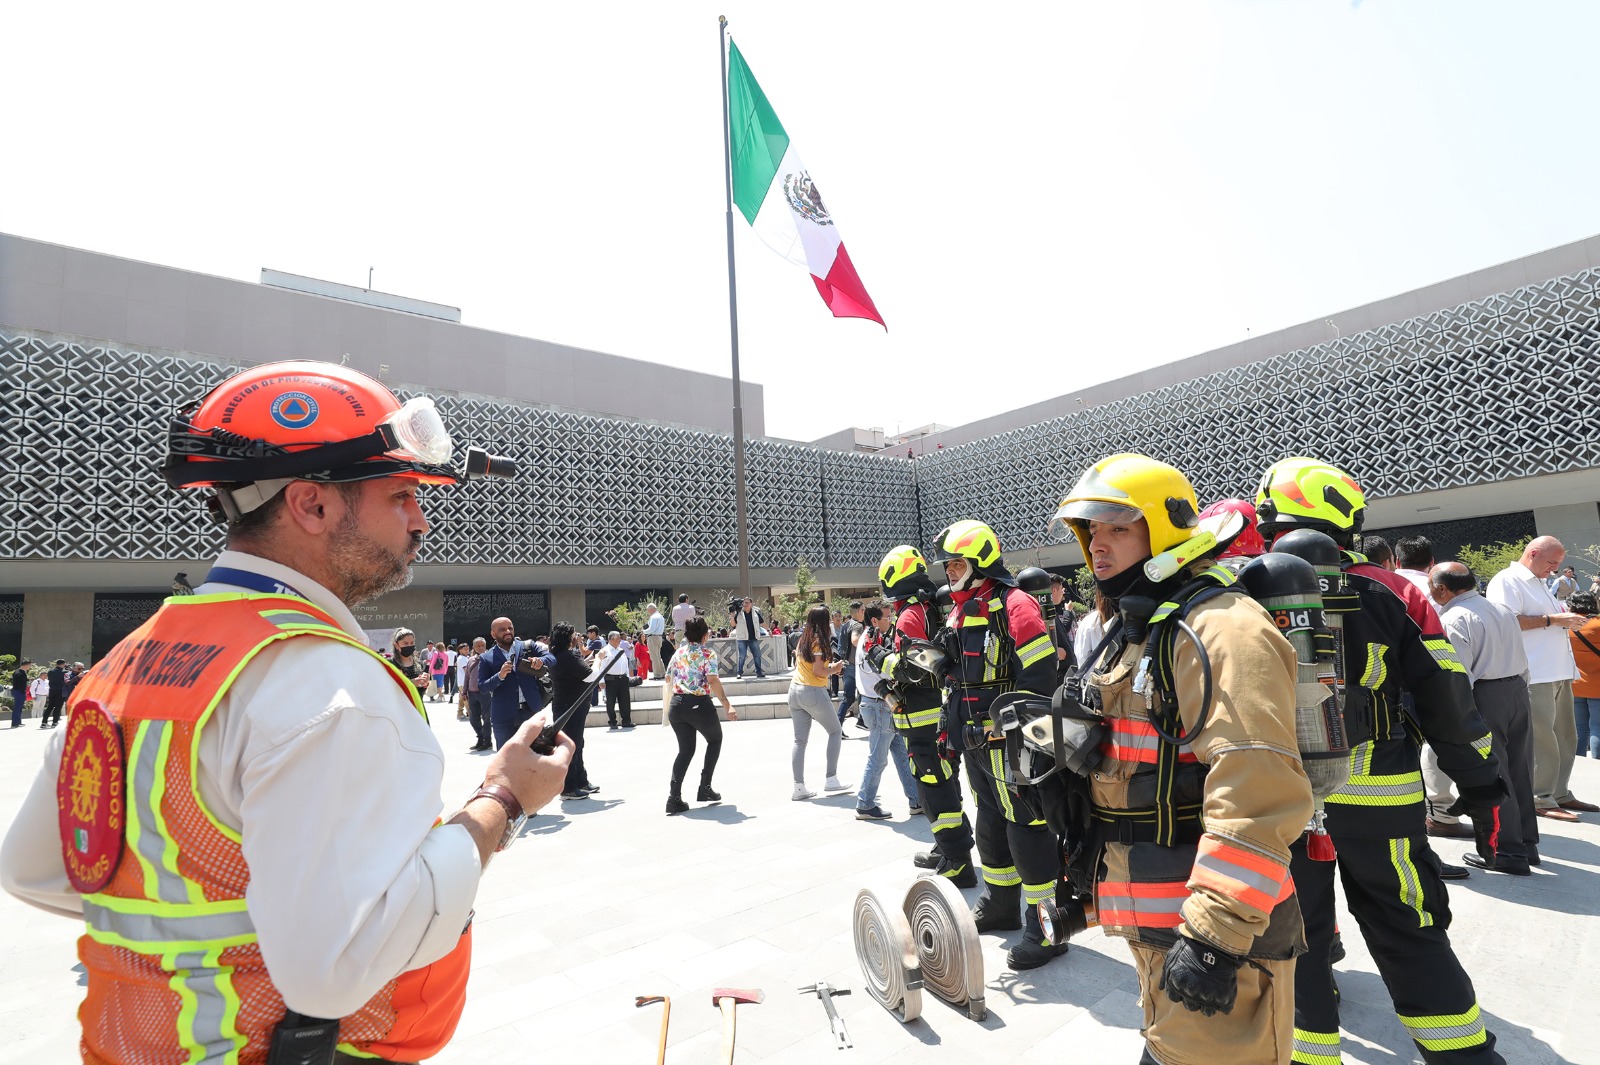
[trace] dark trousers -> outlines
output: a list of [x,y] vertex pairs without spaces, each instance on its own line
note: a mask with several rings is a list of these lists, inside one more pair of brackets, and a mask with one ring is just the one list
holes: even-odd
[[1334,875],[1336,866],[1350,910],[1356,919],[1398,1015],[1419,1048],[1425,1062],[1464,1065],[1504,1065],[1504,1059],[1494,1050],[1495,1038],[1482,1027],[1471,982],[1455,955],[1447,934],[1451,918],[1446,888],[1439,876],[1439,860],[1423,834],[1392,839],[1336,838],[1337,861],[1325,862],[1309,859],[1303,838],[1292,847],[1291,872],[1304,919],[1307,950],[1295,966],[1295,1062],[1338,1060],[1339,1014],[1329,955],[1335,924]]
[[609,674],[605,677],[606,701],[606,710],[608,725],[617,726],[617,714],[620,706],[621,725],[631,726],[631,688],[628,677]]
[[585,733],[587,718],[586,712],[575,712],[561,731],[573,741],[575,749],[570,763],[563,790],[564,793],[572,793],[589,787],[591,783],[587,773],[585,758]]
[[453,696],[458,694],[458,675],[456,670],[452,669],[445,676],[445,693]]
[[1039,901],[1053,900],[1061,872],[1061,856],[1057,841],[1041,816],[1004,784],[1004,746],[994,744],[964,753],[964,766],[976,804],[976,845],[982,866],[986,895],[996,894],[995,887],[1012,892],[1021,887],[1024,909],[1030,911]]
[[843,723],[851,707],[858,699],[856,671],[853,667],[848,667],[840,676],[841,684],[843,691],[838,703],[838,713],[839,721]]
[[1500,679],[1479,681],[1473,688],[1474,702],[1491,732],[1493,745],[1508,792],[1497,812],[1496,852],[1511,857],[1526,858],[1528,845],[1539,841],[1532,780],[1533,746],[1531,710],[1527,685],[1519,675]]
[[18,689],[12,689],[13,702],[11,718],[11,723],[13,728],[21,727],[23,718],[23,708],[27,698],[27,692],[26,688]]
[[487,747],[491,744],[492,736],[489,720],[489,698],[487,694],[480,691],[467,692],[469,719],[476,736],[478,746]]
[[943,758],[939,745],[937,724],[897,730],[905,741],[911,770],[918,783],[919,803],[933,827],[934,845],[941,855],[940,872],[958,871],[970,862],[974,839],[970,823],[962,809],[959,762]]
[[65,693],[49,693],[42,718],[41,724],[55,725],[59,723],[65,700]]
[[697,735],[705,738],[706,750],[702,766],[700,782],[702,786],[710,786],[722,743],[722,728],[710,695],[694,695],[676,694],[671,699],[670,723],[678,744],[678,754],[673,763],[672,780],[675,785],[681,785],[695,752]]
[[501,748],[512,738],[523,723],[530,719],[539,708],[521,704],[514,713],[508,715],[503,712],[491,712],[491,725],[495,749]]

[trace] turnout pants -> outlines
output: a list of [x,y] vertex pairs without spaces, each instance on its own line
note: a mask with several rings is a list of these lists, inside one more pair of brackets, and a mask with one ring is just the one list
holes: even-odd
[[[1237,1000],[1231,1012],[1207,1017],[1172,1000],[1159,986],[1166,951],[1129,940],[1139,978],[1146,1050],[1140,1061],[1168,1065],[1280,1065],[1289,1058],[1294,1022],[1294,960],[1252,959],[1237,970]],[[1338,1065],[1336,1048],[1328,1062]]]
[[969,784],[976,804],[976,844],[981,862],[986,895],[998,894],[994,889],[1021,890],[1023,910],[1030,910],[1041,901],[1054,901],[1062,870],[1058,844],[1041,813],[1005,785],[1004,746],[992,743],[983,748],[966,751],[963,756]]
[[939,872],[954,875],[970,863],[974,840],[971,826],[962,808],[959,763],[942,757],[938,737],[939,727],[935,724],[912,728],[895,728],[905,742],[909,766],[917,784],[919,803],[933,826],[934,848],[942,855]]
[[1293,1062],[1305,1065],[1337,1065],[1341,1061],[1338,1004],[1334,989],[1329,952],[1335,928],[1334,875],[1336,866],[1351,913],[1356,919],[1400,1019],[1428,1064],[1504,1065],[1504,1059],[1494,1050],[1495,1038],[1483,1026],[1471,981],[1455,956],[1447,934],[1451,918],[1445,886],[1439,877],[1439,861],[1423,834],[1396,838],[1336,838],[1337,861],[1323,862],[1308,858],[1304,837],[1292,847],[1291,870],[1303,915],[1308,950],[1294,965]]

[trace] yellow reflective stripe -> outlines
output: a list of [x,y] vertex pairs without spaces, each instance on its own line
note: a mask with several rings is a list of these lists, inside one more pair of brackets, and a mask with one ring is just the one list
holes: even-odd
[[1293,1050],[1291,1061],[1297,1065],[1340,1065],[1341,1059],[1339,1050],[1340,1036],[1339,1032],[1326,1033],[1309,1031],[1295,1027],[1293,1031]]
[[909,730],[938,724],[942,711],[936,707],[930,709],[911,712],[898,712],[893,715],[895,726],[903,730]]
[[1487,1041],[1478,1006],[1475,1002],[1469,1010],[1461,1014],[1412,1017],[1397,1014],[1413,1038],[1423,1049],[1436,1052],[1458,1050],[1480,1045]]
[[992,746],[988,754],[993,779],[984,781],[983,786],[992,787],[997,796],[1002,813],[1006,821],[1016,823],[1016,814],[1009,796],[1009,789],[1005,786],[1006,772],[1003,756],[1003,747]]
[[933,822],[933,829],[934,833],[960,828],[963,823],[963,814],[959,811],[937,815]]
[[1419,927],[1433,926],[1433,916],[1424,906],[1420,873],[1412,861],[1410,839],[1403,837],[1389,840],[1391,862],[1396,872],[1400,899],[1417,914]]
[[1425,791],[1420,772],[1384,775],[1352,774],[1348,782],[1326,798],[1325,802],[1372,806],[1396,806],[1422,802],[1425,798]]
[[220,965],[220,948],[168,954],[162,957],[162,968],[174,974],[168,979],[169,987],[179,996],[180,1006],[177,1024],[180,1045],[188,1052],[190,1064],[218,1062],[233,1065],[248,1041],[237,1030],[237,1020],[242,1004],[231,980],[232,968]]
[[377,1060],[379,1056],[370,1052],[361,1050],[348,1043],[340,1043],[337,1047],[338,1050],[349,1056],[361,1058]]
[[1215,580],[1224,587],[1230,586],[1237,582],[1237,576],[1232,572],[1224,567],[1217,565],[1213,565],[1202,571],[1201,576]]
[[988,601],[987,606],[989,612],[994,613],[1003,609],[1004,604],[1002,599],[996,598]]
[[970,615],[964,617],[962,621],[962,627],[967,627],[988,626],[989,622],[987,618],[981,615]]
[[1150,619],[1149,624],[1153,625],[1168,618],[1175,611],[1179,609],[1180,604],[1170,601],[1161,603]]
[[336,625],[332,625],[304,612],[287,609],[282,610],[267,610],[259,612],[260,616],[280,628],[289,629],[313,629],[332,630],[336,632],[344,632]]
[[1009,886],[1018,886],[1022,883],[1020,875],[1014,866],[992,868],[982,865],[984,880],[991,885],[1004,887]]
[[146,954],[221,949],[255,942],[256,934],[243,899],[197,904],[174,904],[122,898],[99,894],[82,898],[88,936],[96,941]]
[[1441,669],[1466,674],[1464,668],[1448,639],[1426,639],[1422,641]]
[[1039,884],[1031,884],[1024,882],[1022,886],[1022,893],[1023,905],[1031,907],[1046,901],[1053,901],[1055,897],[1055,885],[1050,882]]
[[1367,648],[1368,658],[1366,668],[1360,680],[1360,686],[1373,690],[1380,688],[1383,684],[1387,676],[1384,655],[1387,649],[1386,645],[1379,643],[1368,643]]
[[1486,734],[1472,743],[1472,747],[1486,760],[1489,758],[1492,752],[1492,735]]
[[168,898],[163,901],[184,901],[200,903],[205,901],[204,891],[199,883],[182,875],[178,865],[179,846],[168,828],[161,806],[167,787],[166,771],[172,739],[172,727],[164,722],[156,755],[156,776],[149,793],[151,829],[163,843],[161,858],[163,870],[182,887],[184,900]]
[[1031,641],[1018,650],[1018,655],[1022,665],[1025,668],[1053,653],[1053,647],[1048,635],[1041,635],[1035,639]]

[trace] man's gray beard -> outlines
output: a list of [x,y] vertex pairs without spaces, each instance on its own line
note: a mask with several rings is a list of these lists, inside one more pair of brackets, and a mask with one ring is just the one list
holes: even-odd
[[413,578],[408,555],[391,551],[371,538],[363,530],[353,510],[347,510],[329,539],[328,562],[340,583],[336,591],[341,601],[351,608],[409,585]]

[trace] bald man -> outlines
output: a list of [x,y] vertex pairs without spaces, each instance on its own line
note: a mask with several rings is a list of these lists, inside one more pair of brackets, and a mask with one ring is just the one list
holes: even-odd
[[1576,752],[1576,730],[1571,682],[1579,677],[1567,631],[1582,625],[1586,619],[1561,607],[1544,582],[1562,566],[1566,552],[1560,541],[1551,535],[1533,538],[1519,560],[1492,577],[1486,597],[1516,615],[1529,665],[1529,691],[1532,713],[1535,806],[1538,817],[1570,822],[1579,820],[1579,812],[1600,812],[1600,807],[1577,799],[1570,790],[1569,781]]
[[[1537,845],[1539,836],[1533,803],[1531,707],[1523,675],[1529,666],[1516,619],[1509,611],[1478,594],[1476,577],[1459,561],[1436,564],[1428,574],[1430,595],[1446,632],[1471,682],[1474,701],[1491,734],[1507,795],[1500,807],[1489,813],[1489,824],[1473,823],[1477,837],[1490,842],[1481,853],[1468,853],[1463,860],[1477,868],[1517,875],[1529,875],[1529,864],[1539,864]],[[1435,782],[1429,779],[1430,804],[1436,801]]]
[[494,643],[479,659],[479,687],[490,699],[490,722],[496,749],[502,747],[543,705],[543,691],[537,673],[554,666],[555,660],[546,645],[537,641],[518,641],[511,618],[501,617],[492,621],[490,633]]

